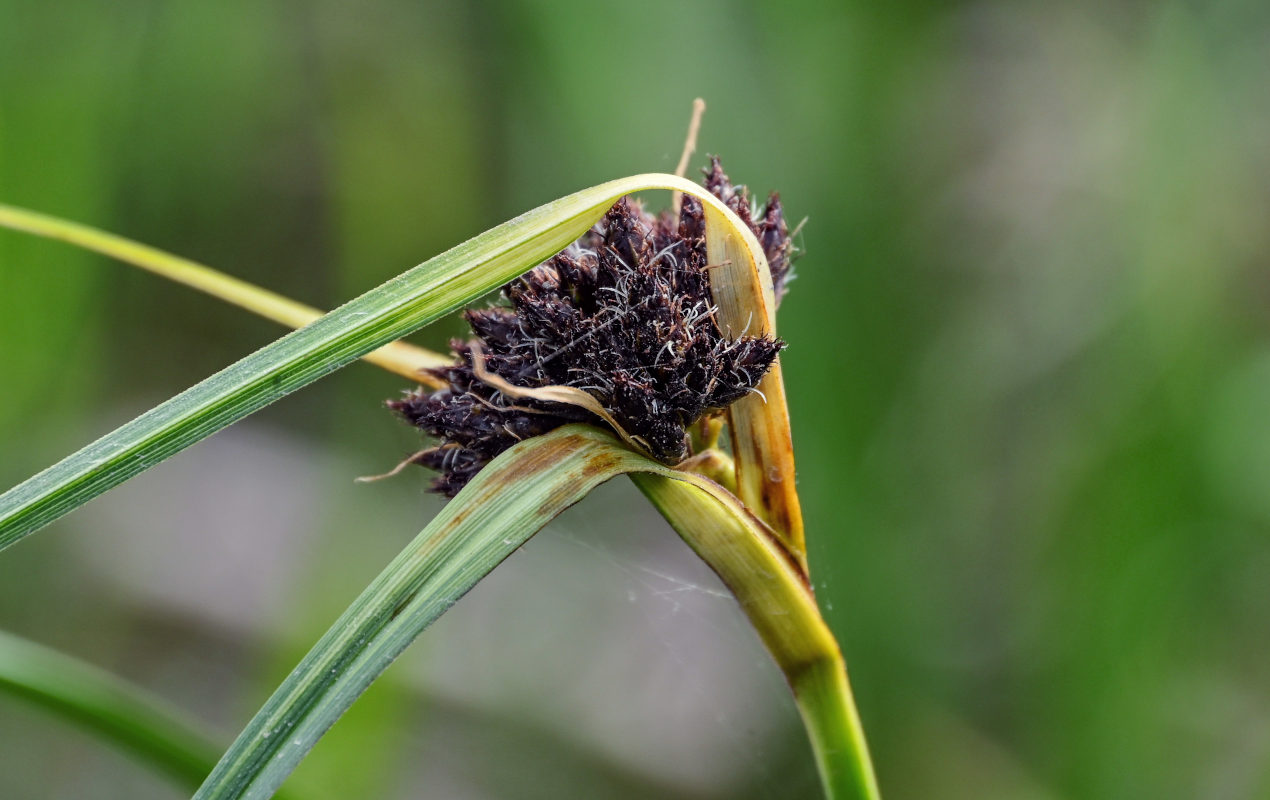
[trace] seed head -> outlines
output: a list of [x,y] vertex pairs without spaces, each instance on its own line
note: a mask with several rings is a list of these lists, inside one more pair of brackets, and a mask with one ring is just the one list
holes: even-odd
[[[641,443],[653,457],[672,465],[689,456],[687,428],[704,415],[722,408],[755,389],[785,343],[770,337],[725,338],[717,325],[709,286],[703,207],[697,199],[685,196],[678,221],[668,212],[654,218],[630,197],[619,200],[593,229],[564,251],[502,288],[506,304],[464,313],[478,342],[484,369],[516,387],[568,386],[590,393],[632,439]],[[455,339],[456,365],[432,371],[449,386],[431,394],[419,389],[387,405],[440,442],[415,460],[440,472],[431,488],[452,497],[489,461],[519,441],[573,422],[600,422],[596,416],[576,405],[510,397],[479,378],[471,343]],[[760,214],[751,208],[745,187],[734,188],[714,158],[705,185],[754,230],[769,258],[780,298],[789,269],[790,242],[779,202],[774,194]]]

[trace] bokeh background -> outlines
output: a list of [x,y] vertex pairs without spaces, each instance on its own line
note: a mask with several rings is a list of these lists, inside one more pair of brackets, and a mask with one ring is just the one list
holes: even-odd
[[[675,168],[693,96],[709,102],[700,144],[757,193],[779,188],[806,250],[780,318],[816,592],[845,650],[885,794],[890,798],[1264,798],[1270,795],[1270,96],[1270,5],[1258,0],[1014,2],[404,2],[0,2],[0,200],[86,222],[186,255],[318,306],[332,306],[521,211],[606,178]],[[720,586],[624,481],[606,486],[517,553],[421,638],[303,763],[291,784],[318,798],[812,798],[818,785],[803,734],[779,675]],[[99,500],[0,557],[0,626],[130,677],[231,738],[338,613],[439,508],[421,472],[364,487],[351,484],[417,449],[416,437],[381,408],[402,382],[360,363],[267,409]],[[0,482],[7,487],[279,335],[276,327],[114,262],[0,231]],[[16,700],[0,696],[0,796],[8,798],[171,798],[182,792],[89,736]],[[414,338],[437,348],[462,328],[449,320]]]

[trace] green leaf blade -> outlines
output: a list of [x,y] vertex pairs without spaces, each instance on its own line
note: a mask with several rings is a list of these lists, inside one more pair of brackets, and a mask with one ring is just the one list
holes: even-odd
[[0,496],[0,550],[12,544],[101,493],[196,442],[367,353],[402,336],[463,305],[565,247],[594,222],[611,201],[610,183],[549,203],[486,232],[402,274],[306,326],[278,340],[157,407]]
[[192,789],[200,784],[215,764],[220,747],[205,733],[166,703],[106,672],[66,655],[5,632],[0,632],[0,690],[21,698],[76,723],[133,754],[139,759]]
[[705,203],[723,208],[717,199],[695,184],[673,175],[647,174],[607,182],[540,206],[438,255],[259,350],[137,418],[0,496],[0,551],[107,490],[274,401],[460,307],[562,250],[590,227],[620,196],[648,189],[673,189],[699,196]]
[[330,726],[425,628],[545,524],[605,480],[651,462],[617,444],[610,435],[587,426],[572,425],[519,444],[487,466],[372,583],[301,662],[239,736],[196,795],[197,800],[270,797]]

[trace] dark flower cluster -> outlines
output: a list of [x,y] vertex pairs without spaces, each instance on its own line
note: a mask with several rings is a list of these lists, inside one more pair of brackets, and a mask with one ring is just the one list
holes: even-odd
[[[722,408],[755,389],[785,343],[768,337],[726,338],[718,327],[708,281],[703,207],[696,199],[685,196],[678,219],[668,212],[654,218],[628,197],[620,200],[592,230],[569,248],[503,288],[507,305],[465,312],[480,348],[474,353],[473,342],[453,341],[457,364],[434,371],[449,387],[429,394],[421,389],[387,405],[441,443],[417,456],[418,462],[439,472],[432,490],[452,497],[488,462],[517,442],[572,422],[598,422],[596,416],[579,406],[524,397],[512,398],[479,377],[490,373],[517,387],[569,386],[589,393],[627,434],[656,458],[673,465],[689,455],[687,428],[704,415]],[[705,185],[753,228],[770,261],[778,299],[789,274],[791,246],[778,198],[774,194],[760,212],[752,207],[744,187],[734,187],[714,158]]]

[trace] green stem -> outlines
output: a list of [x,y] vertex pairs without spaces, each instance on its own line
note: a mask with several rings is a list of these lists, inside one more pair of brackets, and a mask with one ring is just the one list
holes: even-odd
[[784,547],[780,539],[735,497],[704,477],[689,473],[644,473],[630,475],[635,483],[693,550],[715,571],[732,592],[793,689],[817,762],[826,796],[830,800],[879,800],[880,795],[863,731],[848,681],[840,647],[824,620],[797,560]]
[[828,796],[834,800],[878,800],[880,795],[859,716],[848,680],[843,657],[837,652],[795,674],[787,675],[811,742],[820,774]]
[[[124,262],[199,291],[291,328],[300,328],[320,318],[323,312],[198,263],[99,229],[13,206],[0,204],[0,227],[68,243]],[[444,384],[423,370],[450,364],[452,359],[398,340],[362,356],[369,362],[414,381],[438,387]]]

